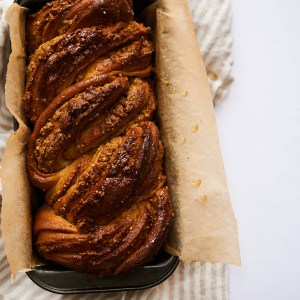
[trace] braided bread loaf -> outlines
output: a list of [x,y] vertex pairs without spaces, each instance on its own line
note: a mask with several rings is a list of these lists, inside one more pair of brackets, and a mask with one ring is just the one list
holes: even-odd
[[27,71],[26,89],[23,100],[26,113],[33,126],[33,132],[28,142],[27,153],[27,167],[30,180],[34,185],[45,193],[45,202],[39,209],[34,220],[34,236],[36,249],[42,257],[77,271],[97,272],[103,275],[116,275],[132,269],[151,260],[161,247],[168,233],[173,214],[162,168],[163,148],[157,127],[151,119],[157,106],[151,80],[153,45],[149,39],[150,29],[134,21],[131,0],[56,0],[47,4],[38,12],[27,17],[27,40],[30,59]]

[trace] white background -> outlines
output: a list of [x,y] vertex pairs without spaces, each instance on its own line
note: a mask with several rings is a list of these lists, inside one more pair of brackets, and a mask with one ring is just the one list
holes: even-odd
[[231,291],[231,300],[287,300],[300,299],[300,74],[300,0],[232,0],[233,19],[234,57],[234,73],[235,81],[228,96],[217,108],[217,121],[232,203],[238,221],[242,260],[242,268],[231,267],[230,287]]

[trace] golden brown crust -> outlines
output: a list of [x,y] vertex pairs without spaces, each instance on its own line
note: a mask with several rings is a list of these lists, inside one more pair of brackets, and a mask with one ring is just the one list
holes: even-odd
[[150,75],[152,70],[151,62],[153,51],[153,46],[151,42],[144,37],[141,37],[140,39],[129,44],[123,47],[116,50],[110,52],[97,60],[87,68],[83,74],[79,75],[80,79],[87,78],[103,74],[122,74],[128,76],[146,77]]
[[46,196],[46,200],[54,209],[59,214],[64,217],[70,222],[75,224],[83,230],[91,229],[94,224],[106,224],[125,210],[131,207],[133,203],[151,196],[157,188],[163,186],[165,179],[162,173],[162,166],[163,149],[159,140],[158,129],[152,122],[146,122],[137,124],[129,128],[124,137],[119,136],[99,147],[96,153],[90,153],[86,164],[81,163],[75,161],[74,165],[81,165],[81,173],[74,174],[73,166],[69,171],[64,170],[64,175],[60,174],[60,181],[57,187],[53,186]]
[[[150,29],[131,20],[133,12],[127,13],[132,1],[92,0],[56,0],[45,6],[39,13],[29,17],[27,27],[29,51],[41,44],[30,57],[24,101],[25,109],[34,128],[27,146],[27,171],[32,184],[45,192],[45,203],[38,211],[34,224],[35,247],[42,257],[77,271],[97,272],[103,275],[114,275],[125,272],[148,261],[157,253],[165,239],[171,223],[173,213],[162,165],[164,151],[157,126],[151,120],[157,107],[151,78],[153,46],[148,37]],[[98,19],[91,23],[88,18],[109,6],[110,10],[101,27]],[[87,2],[94,11],[83,8]],[[78,16],[81,7],[82,15]]]
[[130,270],[134,267],[141,265],[149,261],[157,253],[166,237],[172,218],[172,210],[170,204],[169,194],[167,188],[162,188],[157,191],[154,196],[144,201],[137,203],[133,207],[105,226],[98,226],[90,233],[83,233],[78,231],[77,227],[71,224],[61,217],[55,214],[49,206],[45,205],[40,209],[36,217],[34,229],[34,233],[39,253],[48,260],[55,261],[69,268],[83,272],[89,272],[96,271],[103,275],[116,275]]
[[54,97],[66,88],[71,85],[78,75],[82,73],[89,65],[109,51],[127,44],[140,38],[149,35],[150,29],[133,21],[129,23],[120,22],[115,25],[102,28],[100,27],[91,27],[77,30],[73,33],[62,35],[40,46],[32,57],[27,70],[27,78],[25,94],[23,98],[25,111],[32,122],[35,123],[40,114],[45,110]]
[[84,0],[80,1],[74,0],[56,0],[46,4],[43,8],[36,13],[29,15],[27,22],[26,31],[29,56],[42,44],[61,34],[69,33],[82,28],[100,25],[107,25],[116,23],[120,21],[126,22],[133,20],[132,1],[130,0]]
[[36,162],[38,170],[46,174],[56,172],[68,165],[75,159],[100,145],[109,138],[121,132],[138,118],[138,122],[150,119],[155,108],[155,99],[149,83],[137,78],[133,80],[131,85],[126,77],[115,77],[103,75],[91,78],[80,82],[67,89],[58,96],[53,101],[46,111],[40,117],[35,126],[33,134],[29,140],[27,153],[31,165]]

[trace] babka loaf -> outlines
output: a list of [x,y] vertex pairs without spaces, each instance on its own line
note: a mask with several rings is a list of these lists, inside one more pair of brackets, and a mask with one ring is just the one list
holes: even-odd
[[44,202],[35,215],[33,232],[35,249],[43,258],[80,272],[97,272],[103,276],[124,273],[151,260],[161,247],[165,240],[172,221],[173,213],[165,177],[162,166],[164,151],[157,126],[152,120],[156,107],[152,69],[153,44],[150,40],[151,29],[134,21],[132,2],[128,0],[54,0],[35,13],[27,16],[26,32],[28,51],[28,62],[25,93],[23,98],[25,111],[32,125],[33,131],[27,146],[27,168],[29,177],[33,185],[44,192]]

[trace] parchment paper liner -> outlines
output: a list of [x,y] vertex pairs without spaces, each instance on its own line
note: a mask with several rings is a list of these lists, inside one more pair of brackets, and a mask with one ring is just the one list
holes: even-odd
[[[165,170],[175,210],[175,220],[165,248],[169,252],[184,261],[219,262],[240,265],[240,259],[236,221],[231,207],[217,133],[214,111],[206,72],[199,50],[188,5],[185,0],[159,0],[157,4],[155,28],[156,66],[157,78],[158,114],[160,131],[165,148]],[[2,213],[2,236],[13,279],[18,272],[28,271],[39,263],[32,252],[32,205],[34,197],[26,172],[25,161],[26,142],[30,133],[22,107],[22,98],[24,91],[26,59],[24,29],[26,10],[13,3],[7,14],[10,30],[12,53],[9,60],[6,88],[6,104],[19,123],[19,129],[9,138],[3,158],[1,176],[3,188]],[[153,21],[153,10],[145,19]]]

